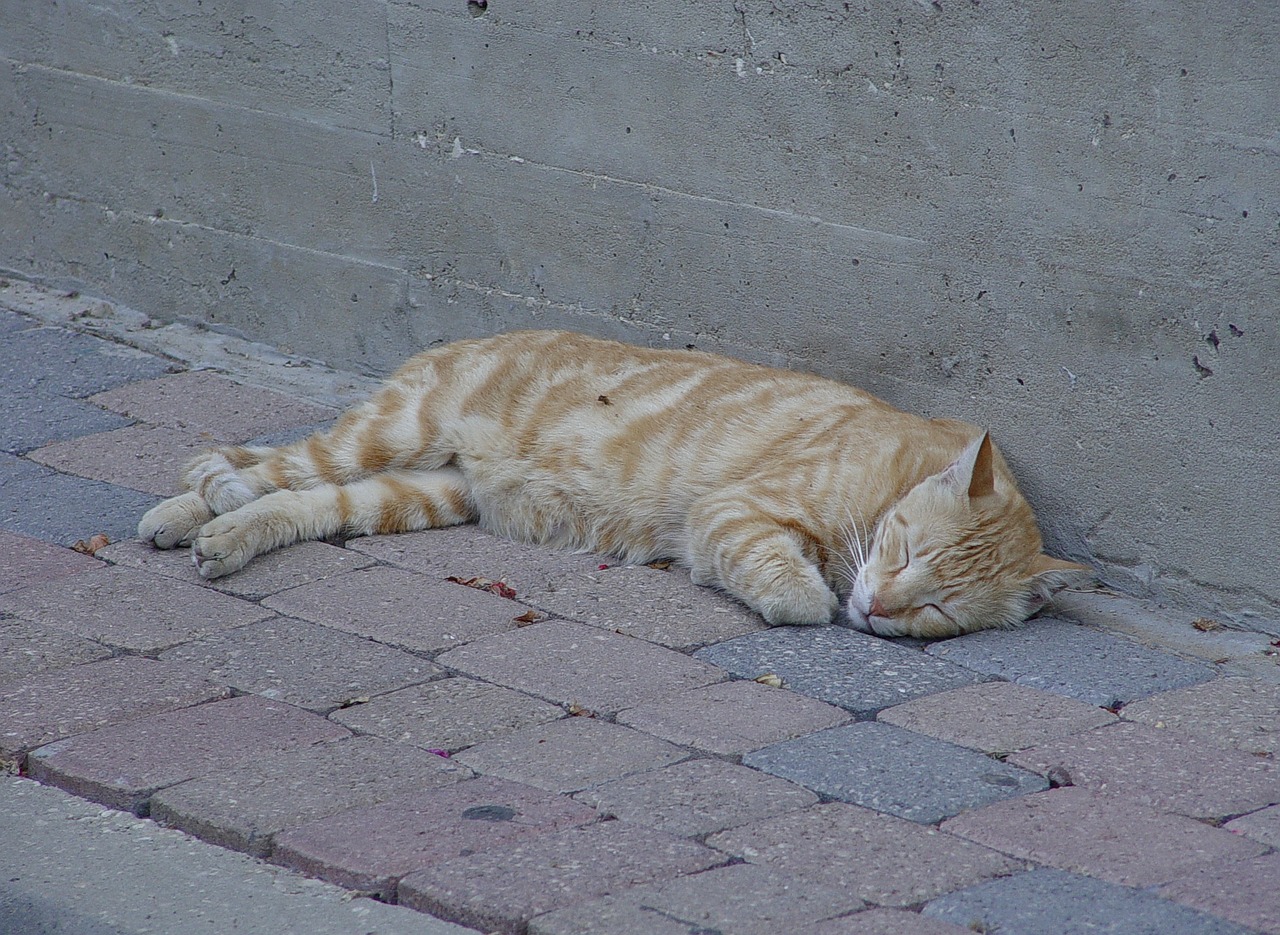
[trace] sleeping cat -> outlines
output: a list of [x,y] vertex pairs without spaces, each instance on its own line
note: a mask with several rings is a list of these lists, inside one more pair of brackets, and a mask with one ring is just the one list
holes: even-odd
[[605,552],[636,563],[671,557],[688,566],[696,583],[722,588],[755,609],[771,624],[827,623],[843,601],[853,626],[876,635],[938,637],[1015,624],[1040,607],[1057,588],[1089,573],[1086,567],[1044,556],[1034,517],[988,434],[961,422],[908,415],[860,390],[818,377],[757,366],[700,352],[644,349],[566,332],[543,331],[461,341],[419,354],[403,365],[371,399],[346,413],[332,429],[280,448],[231,446],[199,457],[186,471],[188,492],[157,505],[139,523],[140,538],[164,549],[190,544],[200,576],[212,579],[238,570],[256,555],[299,541],[408,531],[477,521],[494,534],[558,547]]

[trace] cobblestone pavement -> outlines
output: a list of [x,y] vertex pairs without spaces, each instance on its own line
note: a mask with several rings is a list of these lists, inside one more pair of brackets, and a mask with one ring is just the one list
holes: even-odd
[[[202,584],[184,553],[152,551],[132,538],[140,513],[176,488],[178,466],[196,450],[216,442],[289,437],[325,421],[363,382],[218,336],[156,327],[104,305],[13,284],[1,286],[0,339],[0,760],[14,772],[100,805],[77,804],[21,779],[0,784],[3,821],[59,858],[4,866],[0,918],[58,931],[134,931],[127,906],[184,899],[166,875],[195,860],[242,862],[199,873],[225,880],[290,870],[348,889],[318,931],[677,935],[1027,932],[1280,933],[1280,669],[1273,635],[1230,630],[1104,595],[1077,595],[1023,628],[935,642],[882,640],[838,626],[770,629],[739,604],[693,584],[678,567],[620,567],[607,557],[555,553],[494,538],[471,527],[299,546],[257,559],[240,574]],[[115,883],[77,875],[76,850],[104,856],[127,841],[157,856]],[[198,914],[219,901],[244,932],[269,900],[231,889],[220,897],[200,890],[178,909]],[[515,600],[449,580],[504,580]],[[91,556],[67,547],[100,532],[111,540]],[[151,821],[229,850],[207,849]],[[230,373],[196,369],[209,357]]]

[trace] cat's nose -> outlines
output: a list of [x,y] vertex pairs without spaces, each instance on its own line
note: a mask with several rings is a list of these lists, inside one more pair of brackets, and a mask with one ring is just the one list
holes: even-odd
[[868,616],[889,617],[889,612],[885,609],[878,595],[873,597],[868,612]]

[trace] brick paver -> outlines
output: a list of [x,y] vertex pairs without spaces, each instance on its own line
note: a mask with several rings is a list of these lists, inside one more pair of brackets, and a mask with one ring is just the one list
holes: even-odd
[[1247,927],[1273,935],[1280,931],[1280,853],[1273,853],[1253,859],[1203,867],[1161,888],[1160,895],[1197,909],[1223,917]]
[[287,828],[300,826],[351,808],[373,805],[411,792],[448,785],[472,777],[471,771],[448,759],[412,747],[372,737],[354,737],[287,750],[270,751],[241,764],[163,789],[152,797],[150,816],[163,824],[176,827],[210,842],[267,858],[275,834]]
[[31,452],[27,455],[31,460],[64,473],[112,483],[164,497],[174,496],[184,490],[181,478],[184,467],[202,451],[216,445],[217,440],[193,431],[160,426],[140,424],[57,442]]
[[913,698],[973,683],[979,679],[968,670],[878,638],[839,626],[779,627],[734,639],[697,651],[696,658],[719,666],[740,678],[753,679],[766,674],[778,675],[788,689],[834,704],[863,716]]
[[1280,684],[1269,684],[1256,679],[1224,678],[1187,688],[1159,694],[1126,706],[1121,713],[1122,717],[1158,727],[1166,727],[1208,737],[1217,743],[1225,743],[1251,753],[1280,754]]
[[521,841],[505,849],[462,857],[407,876],[400,882],[399,902],[446,919],[490,932],[520,933],[532,917],[591,898],[709,868],[724,862],[724,856],[691,841],[615,820]]
[[17,390],[6,393],[0,390],[0,452],[23,454],[52,442],[98,432],[103,432],[128,426],[131,420],[117,414],[108,412],[84,401],[30,391]]
[[708,844],[751,863],[764,865],[787,875],[843,888],[867,902],[892,907],[910,906],[990,877],[1007,874],[1022,867],[1019,862],[993,850],[916,823],[844,803],[831,803],[722,831],[707,839]]
[[100,569],[102,565],[92,557],[27,536],[0,528],[0,594],[43,583],[66,578]]
[[1280,849],[1280,805],[1275,805],[1239,817],[1226,823],[1223,827],[1235,833],[1241,834],[1274,848]]
[[1142,887],[1168,882],[1195,869],[1223,861],[1242,860],[1262,854],[1264,847],[1241,837],[1182,816],[1172,815],[1077,788],[1062,788],[997,804],[944,821],[942,829],[1020,858],[1126,885]]
[[1202,736],[1130,722],[1122,722],[1012,754],[1006,762],[1043,774],[1054,768],[1064,768],[1075,785],[1102,791],[1163,810],[1200,818],[1218,818],[1245,813],[1280,801],[1280,771],[1273,761],[1218,744]]
[[529,925],[529,935],[704,935],[715,932],[731,932],[735,935],[775,935],[782,932],[792,933],[803,924],[857,911],[865,904],[844,890],[782,876],[756,865],[739,865],[716,868],[659,884],[646,885],[536,917]]
[[112,650],[102,644],[76,635],[15,619],[0,619],[0,688],[11,682],[38,673],[106,658],[112,654]]
[[926,824],[994,801],[1047,788],[1048,782],[1033,773],[1018,769],[974,751],[885,724],[870,722],[838,727],[767,747],[744,756],[744,764],[791,780],[826,796]]
[[375,806],[350,809],[276,835],[272,860],[337,884],[391,898],[402,876],[441,862],[499,847],[507,855],[516,840],[594,821],[596,814],[589,807],[535,788],[491,777],[479,777],[437,789],[407,794]]
[[29,461],[0,452],[0,528],[67,546],[102,532],[114,540],[132,537],[136,532],[138,519],[160,500],[155,496],[119,486],[58,473]]
[[550,620],[483,639],[437,657],[440,664],[562,704],[575,704],[597,712],[613,712],[682,690],[722,681],[724,673],[716,667],[644,641],[581,624]]
[[51,743],[28,754],[27,769],[31,777],[109,806],[146,816],[151,795],[158,790],[273,751],[350,736],[348,730],[298,708],[248,695],[151,716]]
[[1072,699],[1008,682],[989,682],[924,697],[878,712],[878,721],[926,734],[948,742],[990,753],[1007,753],[1111,723],[1116,717],[1104,710]]
[[5,356],[0,359],[0,393],[25,390],[48,396],[84,397],[135,381],[159,377],[171,369],[168,362],[159,357],[111,342],[56,327],[44,327],[33,321],[31,326],[5,336]]
[[575,798],[594,806],[603,814],[685,837],[696,837],[815,805],[819,799],[813,792],[780,778],[718,759],[708,758],[683,762],[592,786],[576,794]]
[[892,909],[874,909],[810,925],[801,926],[789,931],[788,935],[973,935],[976,929],[966,926],[962,927],[924,916],[918,913]]
[[776,742],[849,722],[851,716],[842,709],[793,692],[746,680],[735,680],[680,693],[620,711],[616,721],[676,743],[723,755],[741,754]]

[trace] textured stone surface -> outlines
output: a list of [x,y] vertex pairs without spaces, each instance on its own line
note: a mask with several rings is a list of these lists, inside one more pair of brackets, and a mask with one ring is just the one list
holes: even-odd
[[1242,816],[1226,823],[1223,827],[1235,833],[1241,834],[1274,848],[1280,849],[1280,805],[1275,805]]
[[685,837],[695,837],[818,804],[818,797],[808,790],[782,779],[717,759],[698,759],[647,771],[590,787],[578,793],[574,798],[595,806],[602,814]]
[[0,594],[49,581],[61,579],[100,569],[102,564],[89,556],[24,535],[0,529]]
[[273,861],[350,888],[392,896],[398,880],[407,873],[488,849],[501,847],[500,854],[507,854],[518,839],[589,822],[595,818],[594,811],[567,798],[492,777],[480,777],[437,789],[408,794],[375,806],[350,809],[278,834],[273,851]]
[[0,359],[0,397],[6,392],[26,391],[48,396],[83,398],[130,382],[158,377],[170,371],[170,364],[161,358],[112,342],[56,327],[37,326],[6,335],[3,355]]
[[284,613],[413,650],[434,652],[517,627],[514,619],[528,608],[490,593],[398,569],[374,566],[339,578],[305,585],[266,599],[264,605]]
[[337,630],[286,617],[276,617],[179,645],[162,653],[160,657],[184,663],[240,690],[324,713],[357,699],[392,691],[439,676],[442,670],[424,658]]
[[1049,783],[1033,773],[1014,768],[977,752],[896,727],[872,722],[835,728],[777,744],[745,755],[744,764],[791,780],[827,796],[926,824],[956,813],[1006,798],[1046,789]]
[[564,709],[516,691],[461,677],[453,677],[414,686],[380,696],[367,702],[332,712],[330,718],[360,733],[372,734],[426,749],[441,749],[452,752],[532,726],[565,717]]
[[173,496],[185,490],[180,478],[185,465],[203,451],[217,444],[217,440],[194,431],[142,424],[70,439],[42,447],[27,454],[31,460],[61,472],[115,484],[163,497]]
[[787,875],[843,888],[867,902],[896,907],[912,905],[990,877],[1007,874],[1021,867],[1020,863],[1000,853],[907,820],[842,803],[830,803],[720,832],[707,839],[707,844],[752,863],[764,865]]
[[686,840],[622,822],[606,822],[517,842],[508,848],[459,858],[403,878],[398,892],[400,903],[488,932],[520,933],[530,918],[596,896],[713,867],[725,861],[723,856],[701,845]]
[[1217,818],[1245,813],[1280,800],[1280,770],[1273,761],[1219,745],[1204,737],[1130,722],[1123,722],[1010,755],[1007,762],[1044,774],[1055,767],[1065,767],[1075,785],[1117,795],[1163,810],[1200,818]]
[[138,519],[160,500],[156,497],[123,487],[56,473],[26,460],[0,452],[0,528],[65,546],[102,532],[114,541],[135,535]]
[[474,746],[457,755],[457,760],[481,773],[499,776],[556,792],[567,793],[632,773],[659,768],[684,758],[688,752],[671,744],[627,728],[588,717],[572,717],[531,727]]
[[163,824],[176,827],[207,841],[265,858],[269,854],[274,834],[286,828],[299,826],[350,808],[373,805],[414,791],[440,787],[472,777],[471,771],[449,760],[415,748],[372,737],[355,737],[293,749],[267,752],[247,762],[169,787],[153,795],[149,816]]
[[1248,859],[1264,852],[1260,844],[1182,816],[1170,815],[1077,788],[1061,788],[972,811],[944,822],[941,829],[1026,860],[1100,878],[1127,886],[1144,887],[1164,883],[1202,867],[1219,862]]
[[1241,925],[1267,933],[1280,933],[1280,901],[1275,897],[1280,890],[1280,853],[1272,853],[1254,859],[1203,867],[1161,888],[1160,895],[1191,907],[1226,918]]
[[106,658],[111,655],[111,650],[100,643],[62,631],[14,619],[0,620],[0,688],[4,687],[6,683],[38,673]]
[[269,752],[350,736],[348,730],[296,708],[249,695],[156,715],[55,742],[34,750],[27,758],[27,771],[32,777],[110,806],[146,815],[150,796],[157,790]]
[[865,912],[804,926],[791,930],[790,935],[972,935],[975,929],[954,925],[913,912],[890,909],[874,909]]
[[52,442],[108,431],[128,426],[131,420],[117,414],[108,412],[81,400],[18,390],[0,394],[0,452],[22,454]]
[[618,712],[617,721],[675,743],[725,755],[740,754],[776,742],[845,723],[851,718],[844,710],[795,693],[746,680],[735,680],[681,693]]
[[1006,753],[1111,723],[1115,716],[1099,708],[1057,695],[1008,682],[989,682],[924,697],[878,712],[878,721],[926,734],[948,742],[990,753]]
[[1150,648],[1107,632],[1055,618],[1037,618],[1014,630],[984,631],[934,644],[925,651],[939,658],[949,660],[978,672],[1076,699],[1100,707],[1111,707],[1160,692],[1205,681],[1215,676],[1211,666]]
[[1103,933],[1122,935],[1249,935],[1244,929],[1225,921],[1208,916],[1145,892],[1053,869],[1038,869],[984,883],[931,901],[923,908],[923,915],[954,923],[971,931],[1016,932],[1022,935],[1097,935]]
[[723,680],[723,673],[715,667],[643,641],[576,623],[548,621],[487,638],[444,654],[436,660],[443,665],[563,704],[576,703],[593,711],[613,712],[662,696]]
[[610,935],[706,935],[711,932],[731,932],[735,935],[776,935],[781,932],[794,933],[799,925],[862,909],[863,903],[843,890],[788,878],[753,865],[737,865],[710,870],[658,884],[639,887],[536,917],[529,925],[529,935],[597,935],[606,931]]
[[786,688],[839,706],[862,716],[910,699],[976,682],[978,677],[958,666],[844,627],[822,626],[818,627],[778,627],[728,641],[696,652],[696,658],[720,666],[739,678],[753,679],[766,673],[781,677]]
[[1174,691],[1162,693],[1126,706],[1120,715],[1126,719],[1209,737],[1216,743],[1226,743],[1250,753],[1280,754],[1280,684],[1268,684],[1255,679],[1225,678]]

